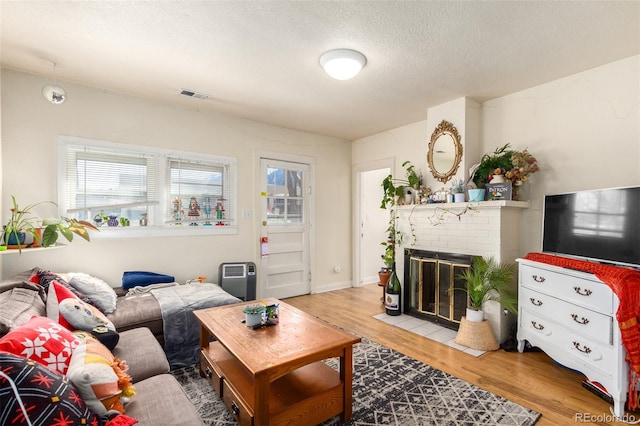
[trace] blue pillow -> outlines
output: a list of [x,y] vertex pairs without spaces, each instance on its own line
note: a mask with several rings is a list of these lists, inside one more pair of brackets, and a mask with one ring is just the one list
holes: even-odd
[[170,283],[175,282],[175,277],[167,275],[150,272],[140,271],[127,271],[123,273],[122,284],[122,288],[126,290],[138,286],[146,286],[159,283]]

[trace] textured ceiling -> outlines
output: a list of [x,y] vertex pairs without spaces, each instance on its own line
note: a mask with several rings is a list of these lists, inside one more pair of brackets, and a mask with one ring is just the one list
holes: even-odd
[[[352,140],[425,119],[427,108],[464,96],[484,101],[553,80],[640,53],[640,1],[366,1],[53,1],[0,1],[1,28],[1,66],[51,77],[53,61],[57,62],[56,78],[185,107],[234,115],[279,126]],[[350,48],[362,52],[369,60],[360,75],[349,81],[332,80],[319,68],[318,59],[323,52],[336,48]],[[184,88],[210,95],[206,100],[187,98],[178,94]]]

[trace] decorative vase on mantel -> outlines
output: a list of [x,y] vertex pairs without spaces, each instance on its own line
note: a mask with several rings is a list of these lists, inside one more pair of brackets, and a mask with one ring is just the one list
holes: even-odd
[[465,202],[465,193],[463,192],[461,193],[454,193],[454,202],[458,203],[461,202]]
[[492,180],[491,178],[490,183],[504,183],[505,181],[504,176],[501,174],[497,175],[496,174],[492,175]]
[[513,183],[512,190],[512,200],[517,201],[521,201],[522,194],[521,193],[523,182],[519,181],[517,181]]
[[415,190],[413,188],[409,187],[405,187],[404,190],[403,201],[404,205],[410,205],[414,203],[414,194]]
[[484,201],[485,193],[485,189],[470,189],[468,190],[469,196],[469,201],[471,202]]

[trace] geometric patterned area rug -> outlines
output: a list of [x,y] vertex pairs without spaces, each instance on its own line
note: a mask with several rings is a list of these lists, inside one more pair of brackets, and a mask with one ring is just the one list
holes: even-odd
[[[480,425],[534,425],[540,417],[538,413],[441,371],[363,337],[362,342],[354,346],[353,353],[354,366],[353,375],[353,418],[347,423],[341,422],[339,416],[322,423],[323,426],[346,425],[368,426],[373,425],[396,425],[400,426],[427,425],[475,426]],[[189,366],[172,371],[198,410],[204,423],[208,425],[237,425],[233,418],[206,380],[200,377],[197,366]],[[338,370],[338,359],[330,359],[324,362]]]

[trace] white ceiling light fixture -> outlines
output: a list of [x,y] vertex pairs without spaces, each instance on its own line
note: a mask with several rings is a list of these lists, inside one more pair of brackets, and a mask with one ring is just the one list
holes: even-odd
[[43,87],[42,92],[44,98],[51,103],[55,105],[64,103],[67,97],[66,91],[61,87],[56,84],[55,73],[56,64],[57,63],[53,62],[53,69],[54,79],[53,84],[48,84]]
[[324,53],[320,57],[320,64],[325,71],[332,77],[339,80],[347,80],[356,76],[366,64],[366,58],[362,53],[348,49],[335,49]]

